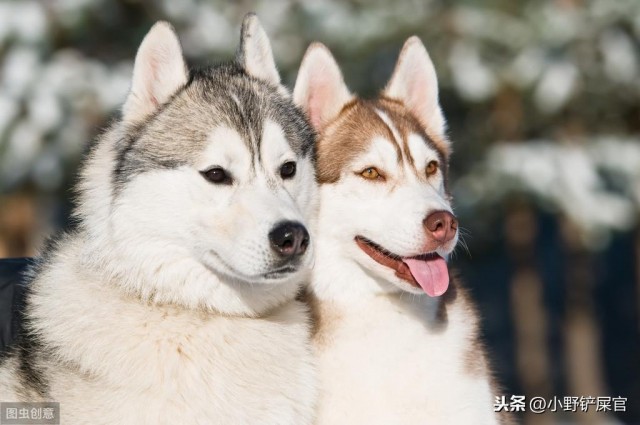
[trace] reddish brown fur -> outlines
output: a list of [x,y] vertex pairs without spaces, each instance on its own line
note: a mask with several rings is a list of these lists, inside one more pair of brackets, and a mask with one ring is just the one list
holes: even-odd
[[[424,174],[424,170],[416,170],[413,159],[408,148],[408,138],[411,133],[421,135],[428,145],[438,152],[443,172],[445,172],[449,153],[445,142],[429,136],[416,117],[412,116],[402,103],[396,100],[381,97],[376,100],[368,101],[357,98],[344,106],[340,114],[323,128],[318,143],[318,153],[317,174],[319,183],[334,183],[338,181],[349,165],[356,157],[366,151],[375,137],[382,137],[395,145],[399,163],[406,161],[420,175]],[[376,109],[385,113],[389,118],[403,140],[396,140],[392,131],[379,116]]]
[[[376,137],[381,137],[392,142],[397,152],[399,165],[406,163],[419,175],[426,179],[426,170],[417,168],[408,146],[408,139],[411,134],[420,135],[428,146],[436,151],[439,157],[439,165],[444,175],[446,191],[446,177],[450,153],[448,140],[432,131],[399,100],[380,96],[379,98],[369,101],[356,98],[344,106],[338,116],[320,129],[320,138],[317,144],[317,173],[319,184],[329,184],[337,182],[345,172],[359,171],[348,168],[355,158],[364,153]],[[494,395],[498,395],[499,388],[491,372],[485,349],[480,337],[478,314],[469,296],[452,272],[450,289],[440,298],[435,320],[438,329],[446,328],[450,308],[454,305],[463,309],[471,327],[467,350],[463,353],[464,371],[467,375],[479,377],[484,376],[488,377]],[[331,332],[335,330],[342,318],[338,309],[330,303],[320,303],[310,291],[304,294],[304,300],[310,308],[313,326],[312,333],[316,348],[320,351],[331,342]],[[394,133],[378,114],[376,110],[384,112],[392,123],[401,139],[397,140]],[[512,420],[510,414],[499,414],[499,421],[503,424],[511,424]]]
[[309,307],[309,311],[311,318],[311,333],[316,349],[320,351],[327,346],[331,338],[330,331],[336,329],[341,319],[341,314],[338,309],[334,307],[331,303],[320,303],[312,291],[307,290],[299,294],[298,300],[304,303]]

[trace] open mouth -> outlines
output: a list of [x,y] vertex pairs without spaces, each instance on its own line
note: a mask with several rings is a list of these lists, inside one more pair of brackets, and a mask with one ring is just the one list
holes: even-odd
[[449,281],[449,277],[447,265],[444,259],[436,253],[428,253],[410,257],[401,257],[389,251],[365,237],[360,236],[356,236],[355,240],[359,247],[370,257],[379,264],[393,269],[398,277],[406,281],[416,288],[420,288],[431,297],[439,296],[445,293],[448,287]]

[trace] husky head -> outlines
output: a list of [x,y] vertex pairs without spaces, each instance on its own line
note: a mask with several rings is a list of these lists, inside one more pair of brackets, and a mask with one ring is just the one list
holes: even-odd
[[458,239],[457,222],[453,214],[446,182],[450,147],[446,136],[445,121],[439,105],[436,73],[427,51],[418,38],[412,37],[405,43],[390,81],[380,96],[376,100],[366,101],[353,96],[345,85],[339,68],[328,49],[320,44],[311,45],[303,60],[294,91],[294,99],[308,114],[312,123],[319,133],[317,170],[320,186],[320,207],[318,221],[318,261],[314,278],[314,290],[321,296],[339,296],[344,293],[384,293],[404,291],[417,294],[440,295],[446,291],[449,279],[445,258],[453,251]]
[[240,45],[235,63],[188,72],[177,37],[169,24],[160,22],[153,27],[143,41],[136,56],[131,89],[122,111],[122,119],[98,141],[83,169],[78,214],[92,249],[87,260],[108,271],[111,280],[145,300],[206,308],[233,314],[257,314],[294,295],[310,267],[313,255],[306,223],[313,212],[315,199],[314,134],[302,111],[295,106],[280,81],[267,36],[254,15],[248,15],[243,22]]

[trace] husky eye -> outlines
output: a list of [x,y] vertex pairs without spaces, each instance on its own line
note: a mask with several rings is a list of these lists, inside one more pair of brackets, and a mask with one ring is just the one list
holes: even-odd
[[296,172],[296,163],[292,161],[288,161],[283,164],[280,169],[280,174],[283,179],[289,179],[295,176]]
[[437,172],[439,165],[437,161],[433,160],[429,162],[426,167],[426,173],[427,177],[429,177],[433,175]]
[[359,174],[364,178],[369,180],[373,180],[384,179],[384,178],[380,172],[374,167],[369,167],[365,169]]
[[205,171],[200,172],[204,178],[210,182],[216,184],[231,184],[232,180],[228,173],[223,168],[219,167],[215,167]]

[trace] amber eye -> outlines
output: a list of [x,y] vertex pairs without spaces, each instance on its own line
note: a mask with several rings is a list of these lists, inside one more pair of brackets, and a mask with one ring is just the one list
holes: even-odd
[[374,180],[382,178],[382,176],[379,172],[375,167],[368,167],[359,174],[366,179]]
[[429,162],[426,167],[426,173],[427,177],[429,177],[433,175],[437,172],[438,168],[438,162],[434,160],[433,160]]

